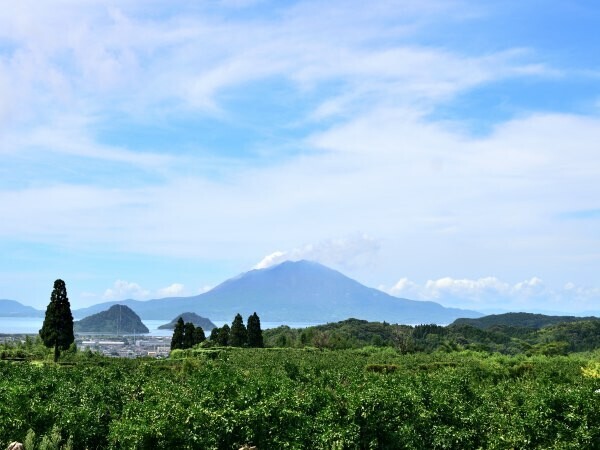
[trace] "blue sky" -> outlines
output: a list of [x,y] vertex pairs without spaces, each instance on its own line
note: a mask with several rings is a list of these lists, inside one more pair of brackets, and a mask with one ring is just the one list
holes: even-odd
[[482,310],[600,311],[600,52],[600,6],[588,1],[518,2],[406,1],[344,2],[232,0],[194,2],[122,1],[62,1],[42,3],[27,0],[3,6],[0,17],[0,297],[44,308],[55,278],[64,278],[74,308],[108,300],[197,294],[240,272],[290,259],[315,259],[367,284],[399,296]]

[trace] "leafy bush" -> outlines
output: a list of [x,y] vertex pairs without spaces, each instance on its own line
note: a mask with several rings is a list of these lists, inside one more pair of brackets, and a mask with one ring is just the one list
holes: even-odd
[[129,360],[106,358],[80,360],[69,366],[0,361],[0,449],[12,441],[26,438],[29,428],[32,445],[69,445],[73,448],[103,449],[132,448],[238,448],[245,444],[266,448],[406,448],[593,448],[600,439],[600,400],[598,378],[585,376],[582,366],[596,374],[598,356],[511,356],[465,351],[461,352],[401,355],[390,347],[373,347],[353,350],[277,349],[194,349],[179,360]]
[[366,370],[371,372],[380,373],[389,373],[397,371],[399,368],[399,366],[394,364],[369,364],[366,366]]

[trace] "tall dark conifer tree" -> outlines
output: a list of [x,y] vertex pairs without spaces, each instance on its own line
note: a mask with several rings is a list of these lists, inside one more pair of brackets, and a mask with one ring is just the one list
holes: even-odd
[[195,340],[195,327],[193,323],[191,322],[187,322],[184,326],[183,348],[185,349],[193,347],[195,343],[194,338]]
[[222,346],[226,346],[229,344],[230,332],[230,327],[226,324],[224,324],[219,330],[217,338],[217,341],[218,345]]
[[219,336],[220,328],[216,327],[211,330],[211,332],[209,338],[210,341],[217,343],[218,341]]
[[171,350],[178,349],[182,349],[184,341],[184,322],[181,316],[179,318],[175,325],[171,343]]
[[254,311],[253,315],[249,316],[247,322],[248,347],[260,348],[264,347],[263,337],[261,328],[260,319]]
[[47,308],[43,325],[39,332],[40,336],[46,347],[54,347],[54,362],[58,360],[61,350],[67,350],[74,341],[73,323],[73,319],[67,294],[66,286],[63,280],[57,279],[54,284],[50,302]]
[[230,335],[229,340],[229,346],[240,347],[247,345],[248,339],[247,330],[243,322],[242,316],[238,313],[235,317],[231,327]]
[[194,345],[198,344],[206,340],[205,334],[203,328],[199,326],[195,328],[194,335]]

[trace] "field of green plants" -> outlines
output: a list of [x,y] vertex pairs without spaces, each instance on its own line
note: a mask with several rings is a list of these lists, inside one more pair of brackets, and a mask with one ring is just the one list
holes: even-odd
[[178,351],[176,360],[130,360],[83,356],[66,365],[39,361],[0,361],[0,449],[17,440],[23,443],[28,433],[47,444],[52,436],[56,448],[62,445],[77,449],[115,448],[138,449],[176,448],[235,449],[247,443],[262,449],[401,449],[554,448],[591,449],[600,447],[600,393],[599,352],[566,356],[513,356],[472,352],[398,354],[393,348],[368,348],[344,350],[288,349],[203,349]]

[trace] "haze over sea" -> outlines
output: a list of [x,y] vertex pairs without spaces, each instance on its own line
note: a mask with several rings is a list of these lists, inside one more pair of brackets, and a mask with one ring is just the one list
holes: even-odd
[[[37,334],[43,323],[43,318],[35,317],[0,317],[0,334]],[[147,336],[169,336],[173,334],[173,330],[165,329],[158,329],[158,327],[171,321],[168,319],[164,320],[141,320],[147,326],[150,331]],[[292,328],[304,328],[309,326],[318,325],[318,323],[296,322],[261,322],[262,329],[266,329],[275,328],[279,326],[286,325]],[[220,327],[227,323],[229,326],[231,322],[214,320],[212,321],[216,326]],[[81,318],[75,318],[76,321]]]

